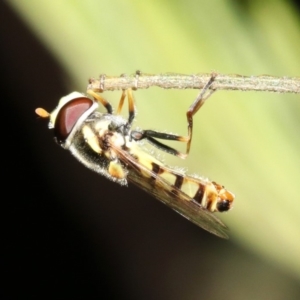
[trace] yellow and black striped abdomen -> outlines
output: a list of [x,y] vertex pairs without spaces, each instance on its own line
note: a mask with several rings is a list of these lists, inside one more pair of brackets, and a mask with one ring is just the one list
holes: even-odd
[[173,197],[182,198],[182,194],[185,194],[184,201],[191,201],[197,203],[211,212],[220,211],[226,211],[230,209],[234,198],[234,195],[228,191],[222,186],[216,183],[200,177],[194,177],[170,168],[166,166],[161,162],[145,152],[133,147],[130,151],[140,166],[144,166],[138,171],[149,181],[150,181],[154,189],[165,189],[168,184],[168,191],[171,191]]
[[[213,208],[213,202],[217,200],[217,192],[213,185],[210,181],[202,179],[195,178],[176,171],[166,167],[162,165],[157,165],[156,163],[152,163],[152,172],[166,181],[172,186],[174,194],[180,196],[178,191],[180,191],[187,195],[190,199],[190,201],[195,201],[204,207],[210,210],[210,207]],[[208,204],[207,199],[211,199]],[[215,212],[215,209],[211,210]]]

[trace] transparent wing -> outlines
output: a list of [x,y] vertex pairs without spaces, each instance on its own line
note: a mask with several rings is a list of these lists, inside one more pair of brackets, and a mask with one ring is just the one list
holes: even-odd
[[[126,166],[129,171],[128,180],[132,182],[171,208],[195,224],[211,233],[223,238],[228,238],[228,228],[224,223],[211,212],[204,208],[179,189],[172,186],[165,180],[161,177],[142,165],[133,157],[127,152],[119,148],[112,146],[118,154],[119,157]],[[144,177],[143,173],[149,175]]]

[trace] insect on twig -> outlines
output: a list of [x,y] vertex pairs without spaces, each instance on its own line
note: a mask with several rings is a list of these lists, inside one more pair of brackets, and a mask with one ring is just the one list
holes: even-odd
[[[86,95],[74,92],[61,99],[56,109],[51,114],[41,108],[36,109],[36,113],[43,118],[49,118],[49,128],[54,128],[54,135],[58,144],[72,153],[83,164],[94,171],[121,185],[127,185],[128,182],[132,182],[158,199],[200,227],[220,237],[227,238],[227,227],[212,213],[227,211],[232,207],[235,196],[221,185],[202,177],[188,175],[184,172],[167,166],[158,159],[144,150],[140,142],[142,140],[150,143],[155,147],[170,154],[184,159],[189,153],[193,134],[193,117],[202,106],[207,98],[216,90],[224,89],[239,90],[252,90],[300,93],[300,78],[278,78],[269,76],[249,77],[234,75],[205,74],[195,75],[166,74],[150,75],[137,72],[132,76],[108,77],[102,74],[98,80],[90,79]],[[171,88],[184,89],[191,88],[201,90],[186,112],[188,127],[187,137],[151,130],[132,129],[132,123],[135,117],[135,110],[134,99],[132,90],[147,88],[151,86],[158,86],[164,88]],[[99,94],[107,90],[123,90],[116,115],[114,114],[111,104]],[[184,141],[187,145],[185,154],[180,152],[157,140]],[[128,119],[124,118],[120,115],[126,96],[128,101]],[[97,110],[99,103],[105,107],[107,113],[102,113]]]

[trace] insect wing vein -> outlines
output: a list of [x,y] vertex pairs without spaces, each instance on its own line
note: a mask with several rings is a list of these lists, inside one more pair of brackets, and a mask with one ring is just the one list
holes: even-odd
[[[163,178],[158,174],[156,174],[141,164],[133,157],[129,153],[118,147],[111,145],[118,154],[120,159],[127,167],[129,171],[128,179],[135,184],[165,204],[173,209],[184,217],[200,227],[222,238],[228,238],[227,230],[228,231],[227,226],[218,218],[209,211],[201,206],[179,189],[171,185]],[[150,180],[155,176],[155,184]],[[148,176],[143,176],[143,173],[150,175]]]

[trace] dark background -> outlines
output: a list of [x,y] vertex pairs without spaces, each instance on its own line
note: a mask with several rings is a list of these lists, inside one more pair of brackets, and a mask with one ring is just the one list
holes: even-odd
[[[2,262],[2,299],[34,298],[69,299],[199,299],[197,295],[202,294],[204,300],[222,296],[229,299],[241,292],[240,300],[245,292],[254,298],[274,289],[272,283],[288,282],[287,287],[294,291],[295,300],[300,298],[300,287],[296,280],[275,267],[245,251],[232,242],[219,239],[191,224],[135,187],[123,188],[87,170],[72,158],[67,151],[63,151],[52,141],[52,132],[47,129],[47,122],[38,118],[34,113],[35,107],[51,108],[61,96],[69,93],[65,86],[65,73],[45,48],[7,6],[1,1],[0,6],[1,31],[0,35],[2,130],[2,213],[3,217]],[[192,249],[201,249],[197,266],[187,258],[182,259]],[[195,285],[199,287],[199,292],[194,290]],[[247,273],[249,280],[243,280]],[[192,282],[195,277],[199,282]]]

